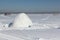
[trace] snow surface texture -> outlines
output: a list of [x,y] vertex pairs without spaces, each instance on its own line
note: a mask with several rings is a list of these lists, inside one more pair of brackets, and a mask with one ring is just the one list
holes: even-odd
[[[0,31],[0,40],[60,40],[60,29],[56,29],[54,28],[59,28],[60,26],[60,21],[59,23],[60,19],[60,15],[46,14],[27,14],[31,19],[33,23],[32,27],[28,28],[29,29],[33,29],[31,30],[19,30],[20,28],[18,26],[19,29],[10,29],[8,28],[11,28],[7,26],[10,25],[8,24],[13,22],[16,15],[15,14],[8,16],[0,15],[0,29],[3,28],[4,30],[1,30]],[[10,30],[6,30],[5,29],[5,27],[6,29]]]
[[[19,39],[30,40],[60,40],[60,29],[37,29],[35,30],[1,30],[0,32],[3,36],[4,34],[4,37],[0,35],[1,37],[0,38],[12,39],[16,38],[17,39],[21,38]],[[5,36],[6,36],[6,37],[5,38]]]
[[[60,17],[60,15],[57,16],[57,15],[56,16],[52,14],[27,14],[27,15],[25,13],[21,13],[17,15],[4,16],[4,15],[1,15],[1,17],[0,17],[1,20],[0,19],[1,29],[5,29],[5,28],[7,29],[7,28],[9,29],[8,27],[11,26],[11,22],[13,24],[12,27],[15,27],[10,29],[15,29],[15,28],[18,28],[18,29],[51,29],[51,28],[58,28],[59,29],[60,28],[60,23],[59,20],[60,20],[59,16]],[[27,16],[27,15],[29,15]],[[30,16],[28,17],[28,16]],[[29,17],[31,17],[29,18]],[[19,28],[19,27],[21,27]],[[15,16],[16,16],[16,17]],[[15,18],[15,19],[14,19]],[[31,19],[30,18],[31,18]],[[14,22],[13,22],[14,21]],[[30,28],[29,28],[30,27]]]
[[13,23],[13,27],[28,27],[32,25],[32,22],[30,18],[24,13],[19,13],[21,14],[18,14],[16,18],[15,18]]

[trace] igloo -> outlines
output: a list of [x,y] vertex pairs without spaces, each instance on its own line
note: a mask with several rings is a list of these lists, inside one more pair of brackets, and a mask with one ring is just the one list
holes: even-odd
[[30,27],[32,24],[32,22],[30,18],[24,13],[22,13],[18,14],[15,18],[13,23],[13,27]]

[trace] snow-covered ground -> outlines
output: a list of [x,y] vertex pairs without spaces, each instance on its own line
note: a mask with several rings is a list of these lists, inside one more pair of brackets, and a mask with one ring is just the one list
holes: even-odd
[[[60,28],[59,30],[60,26],[60,21],[59,23],[60,19],[60,14],[55,15],[57,14],[27,14],[31,19],[33,23],[32,27],[28,29],[32,29],[30,30],[27,29],[26,31],[26,27],[24,30],[15,29],[7,30],[0,30],[0,40],[60,40]],[[0,17],[0,27],[1,29],[3,25],[7,26],[9,23],[13,22],[14,18],[18,15],[17,14],[13,14],[5,16],[6,15],[1,14]],[[59,29],[56,29],[57,28]]]

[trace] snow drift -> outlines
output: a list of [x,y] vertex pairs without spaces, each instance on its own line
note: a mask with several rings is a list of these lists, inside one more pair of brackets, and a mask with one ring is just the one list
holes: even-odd
[[21,14],[18,14],[14,20],[13,25],[13,27],[28,27],[32,25],[32,22],[30,18],[24,13],[19,13]]

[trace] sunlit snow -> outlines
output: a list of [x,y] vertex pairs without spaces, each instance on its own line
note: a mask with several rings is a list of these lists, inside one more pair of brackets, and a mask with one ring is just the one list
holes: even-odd
[[[0,17],[0,40],[60,40],[60,21],[59,23],[60,19],[60,13],[59,15],[49,14],[31,14],[21,13],[19,14],[13,14],[5,16],[6,15],[1,14]],[[11,23],[12,23],[12,24],[11,25]],[[21,31],[21,29],[22,29],[22,30]]]

